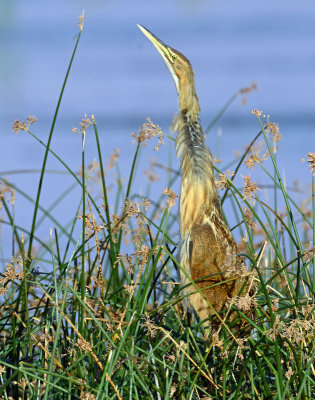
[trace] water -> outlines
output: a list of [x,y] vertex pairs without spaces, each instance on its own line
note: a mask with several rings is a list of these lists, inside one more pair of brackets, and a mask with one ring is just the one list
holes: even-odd
[[[164,41],[185,54],[191,60],[196,76],[196,85],[202,110],[201,117],[204,127],[210,122],[230,96],[240,88],[256,82],[259,91],[250,93],[246,106],[238,98],[208,136],[207,141],[214,153],[226,163],[233,159],[233,151],[250,142],[259,129],[258,121],[249,111],[254,108],[261,109],[280,125],[283,138],[279,155],[279,164],[289,184],[298,178],[305,185],[310,182],[310,174],[306,165],[299,161],[310,151],[315,151],[314,127],[315,59],[315,3],[309,0],[299,2],[267,0],[261,4],[246,0],[229,2],[209,1],[160,1],[155,3],[144,1],[128,2],[120,1],[57,1],[53,3],[30,0],[26,2],[2,2],[0,6],[1,47],[0,72],[0,171],[39,169],[43,158],[43,148],[24,134],[14,135],[11,130],[12,121],[33,114],[39,118],[33,130],[43,141],[47,141],[51,121],[74,44],[78,17],[84,8],[86,16],[84,30],[62,103],[51,147],[74,169],[79,170],[81,162],[81,138],[71,132],[84,114],[96,114],[105,159],[117,146],[122,150],[120,163],[123,177],[127,177],[134,150],[131,146],[130,132],[137,131],[148,115],[167,132],[177,106],[176,92],[168,71],[152,44],[141,34],[135,23],[142,23]],[[135,186],[138,192],[145,193],[146,185],[142,172],[153,156],[161,162],[168,162],[170,153],[174,155],[171,142],[155,154],[151,145],[145,149]],[[47,175],[44,182],[43,204],[49,205],[73,180],[60,175]],[[38,174],[26,174],[4,175],[32,196],[38,183]],[[32,208],[17,195],[16,212],[17,222],[24,226],[30,226]],[[62,221],[73,205],[72,196],[56,212],[56,216]],[[96,155],[92,132],[87,141],[87,158],[90,163]],[[50,157],[48,168],[61,169],[59,164]],[[46,235],[52,223],[46,220],[42,228]],[[217,131],[222,132],[218,147]],[[162,180],[156,190],[166,186]]]

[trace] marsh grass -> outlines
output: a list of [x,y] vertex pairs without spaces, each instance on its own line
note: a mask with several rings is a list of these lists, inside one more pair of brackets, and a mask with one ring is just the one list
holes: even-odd
[[[14,215],[14,192],[27,196],[7,180],[2,179],[0,197],[2,204],[2,223],[10,227],[12,238],[12,256],[0,276],[1,309],[0,314],[0,399],[280,399],[314,399],[314,258],[315,224],[314,176],[310,175],[312,186],[303,207],[297,204],[294,192],[287,189],[278,170],[276,157],[279,134],[277,126],[269,123],[256,109],[258,135],[234,165],[234,175],[216,168],[218,188],[223,189],[222,200],[224,211],[227,204],[235,222],[233,232],[240,242],[239,248],[248,266],[248,278],[255,291],[255,296],[228,302],[227,312],[220,316],[223,322],[218,330],[207,338],[201,321],[184,311],[182,286],[178,283],[176,271],[181,268],[176,258],[178,231],[175,193],[171,189],[180,174],[170,167],[156,166],[168,172],[167,187],[158,199],[142,199],[133,186],[140,150],[146,142],[155,137],[159,138],[158,147],[168,138],[149,120],[135,136],[135,153],[126,187],[118,180],[115,186],[115,197],[109,195],[107,178],[95,117],[84,117],[77,131],[82,137],[82,170],[78,175],[50,147],[62,97],[82,30],[82,24],[61,91],[47,143],[43,143],[32,131],[33,117],[25,123],[15,122],[14,129],[29,134],[43,146],[44,157],[37,193],[33,194],[34,211],[30,230],[16,225]],[[46,209],[41,205],[41,191],[48,157],[55,157],[81,191],[68,226],[53,217],[53,207]],[[270,201],[265,203],[263,186],[254,184],[251,174],[245,175],[242,188],[240,172],[245,164],[253,170],[259,168],[263,171]],[[85,158],[85,136],[87,130],[95,135],[98,165],[87,166]],[[48,243],[36,234],[37,226],[48,218],[55,226]],[[256,146],[258,138],[264,139],[265,153],[261,156]],[[218,115],[218,119],[234,99],[247,92],[243,90],[234,95]],[[95,180],[101,193],[93,195],[88,186]],[[251,308],[256,314],[253,322],[246,316]],[[54,203],[62,203],[65,192]],[[314,160],[314,155],[309,154],[310,166]],[[244,327],[235,329],[241,319]],[[37,218],[38,211],[43,211],[43,217]],[[236,316],[232,319],[226,317],[233,312]]]

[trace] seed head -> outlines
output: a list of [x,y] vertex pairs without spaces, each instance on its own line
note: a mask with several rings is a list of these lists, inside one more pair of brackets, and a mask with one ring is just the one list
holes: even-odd
[[18,133],[21,131],[29,131],[30,126],[34,124],[37,120],[37,117],[29,115],[27,118],[27,122],[18,120],[15,120],[13,123],[12,130],[13,128],[14,133]]
[[215,183],[216,187],[223,190],[223,189],[228,188],[228,183],[229,179],[235,175],[235,172],[230,172],[228,169],[227,171],[224,175],[224,173],[219,173],[219,179],[215,181]]
[[83,30],[84,20],[84,10],[81,15],[80,14],[78,21],[78,25],[81,32]]
[[263,113],[263,112],[257,109],[254,109],[250,112],[255,115],[259,118]]
[[248,176],[243,176],[244,180],[244,187],[243,191],[244,195],[243,199],[244,201],[247,197],[250,201],[253,197],[253,194],[258,190],[260,190],[257,185],[257,183],[251,181],[250,179],[250,175],[246,175]]
[[314,177],[315,175],[315,153],[312,153],[310,152],[305,156],[308,157],[308,160],[305,160],[303,157],[302,162],[303,162],[307,161],[309,164],[310,169],[313,174]]
[[175,193],[172,188],[168,189],[167,186],[163,191],[162,193],[167,195],[168,196],[167,203],[170,208],[176,205],[175,200],[178,196]]

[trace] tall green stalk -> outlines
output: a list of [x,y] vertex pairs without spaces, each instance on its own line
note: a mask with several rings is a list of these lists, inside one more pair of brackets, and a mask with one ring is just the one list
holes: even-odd
[[[86,218],[86,202],[85,198],[86,194],[85,181],[85,134],[86,134],[85,130],[82,130],[82,234],[81,257],[81,264],[80,287],[81,299],[84,303],[85,293],[85,289],[86,291],[85,284],[86,279],[85,276],[85,244],[86,236],[85,238]],[[84,309],[83,305],[80,306],[79,321],[79,330],[82,335],[84,326]]]
[[44,156],[39,182],[35,203],[32,222],[30,235],[28,249],[28,264],[31,264],[32,248],[33,241],[36,225],[37,213],[38,211],[43,181],[47,162],[49,150],[57,118],[60,106],[68,79],[72,65],[76,52],[78,46],[82,31],[82,29],[80,29],[70,61],[66,74],[62,87],[58,100],[51,127]]

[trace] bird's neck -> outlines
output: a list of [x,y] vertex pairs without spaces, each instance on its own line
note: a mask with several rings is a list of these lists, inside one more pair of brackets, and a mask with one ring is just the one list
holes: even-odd
[[200,109],[198,97],[195,88],[194,84],[188,84],[182,79],[180,82],[180,89],[178,94],[179,108],[181,112],[186,112],[187,117],[193,122],[197,121],[200,113]]
[[180,228],[182,239],[185,239],[189,233],[193,225],[205,223],[205,218],[211,219],[214,210],[220,209],[220,202],[215,186],[212,159],[211,153],[205,143],[201,125],[198,118],[199,112],[199,105],[197,95],[192,103],[193,108],[186,108],[187,104],[182,108],[179,114],[175,119],[173,125],[173,129],[178,131],[176,142],[176,146],[177,156],[181,156],[182,181],[181,186],[179,214],[180,214]]

